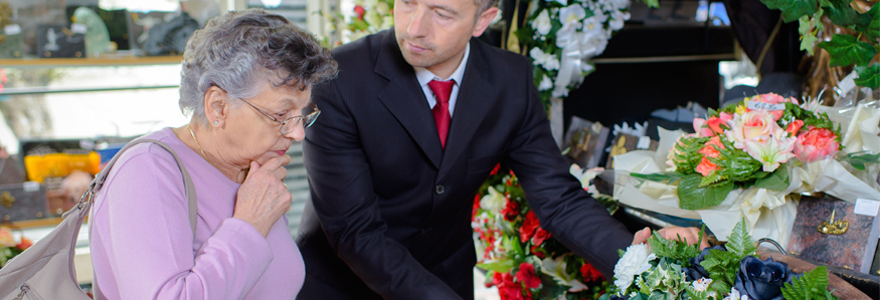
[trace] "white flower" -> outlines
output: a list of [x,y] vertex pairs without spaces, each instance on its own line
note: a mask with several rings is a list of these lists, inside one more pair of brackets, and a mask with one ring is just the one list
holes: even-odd
[[607,46],[608,42],[608,36],[602,32],[602,33],[593,34],[583,39],[583,43],[582,48],[584,52],[589,53],[593,56],[598,56],[604,51]]
[[623,12],[618,10],[614,10],[611,14],[611,20],[609,23],[609,27],[613,30],[618,30],[624,27],[624,22],[630,18],[630,13],[628,12]]
[[746,295],[740,295],[740,293],[733,286],[729,295],[722,300],[749,300],[750,298]]
[[712,279],[706,278],[701,278],[696,281],[693,281],[692,284],[694,290],[699,292],[707,290],[712,281]]
[[542,80],[537,88],[540,91],[544,91],[549,90],[553,87],[553,83],[551,79],[545,74]]
[[533,60],[533,65],[541,65],[544,69],[549,70],[558,70],[560,66],[560,62],[555,55],[543,52],[542,50],[537,47],[533,47],[529,52],[530,56]]
[[586,12],[583,7],[577,4],[575,4],[560,9],[559,14],[560,18],[559,20],[563,26],[556,32],[557,38],[556,45],[561,48],[563,48],[577,31],[583,27],[582,21],[586,16]]
[[607,16],[602,14],[598,14],[584,20],[583,23],[583,32],[589,36],[591,36],[594,34],[604,34],[604,28],[603,24]]
[[644,244],[635,245],[629,246],[624,254],[615,266],[614,270],[615,284],[620,292],[624,292],[632,284],[634,277],[648,270],[652,266],[648,263],[657,258],[653,253],[649,252],[648,246]]
[[505,205],[506,201],[506,197],[502,194],[496,191],[493,187],[489,187],[488,191],[489,193],[483,197],[480,201],[480,207],[484,210],[491,212],[493,214],[499,214]]
[[565,1],[567,0],[544,0],[547,2],[556,2],[560,4],[561,5],[566,5]]
[[549,34],[549,33],[552,28],[551,20],[547,11],[548,10],[543,10],[538,16],[532,23],[532,27],[541,35],[545,35]]
[[610,5],[612,9],[619,10],[628,8],[630,4],[630,0],[607,0],[603,3],[606,3]]

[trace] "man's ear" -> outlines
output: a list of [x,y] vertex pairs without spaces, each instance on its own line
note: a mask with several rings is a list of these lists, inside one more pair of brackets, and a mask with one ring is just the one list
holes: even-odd
[[475,27],[472,35],[475,37],[480,37],[487,28],[495,17],[498,12],[498,8],[493,6],[483,12],[478,16],[477,23],[476,27]]
[[228,96],[227,92],[216,86],[211,86],[205,94],[204,103],[204,111],[209,124],[214,125],[222,124],[228,116],[228,109],[227,101]]

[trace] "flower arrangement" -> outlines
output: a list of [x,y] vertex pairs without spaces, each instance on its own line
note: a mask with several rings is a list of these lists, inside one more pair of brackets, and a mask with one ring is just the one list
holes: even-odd
[[393,10],[394,0],[354,0],[353,16],[347,17],[339,13],[333,14],[328,17],[334,30],[341,30],[343,41],[338,41],[336,46],[344,42],[353,41],[365,36],[393,27]]
[[699,209],[720,204],[735,186],[749,184],[774,190],[785,190],[790,184],[788,169],[779,167],[795,158],[801,163],[808,163],[828,157],[835,157],[840,149],[840,125],[836,129],[827,114],[815,112],[818,104],[814,102],[798,105],[797,99],[784,97],[770,93],[747,98],[737,105],[731,105],[719,111],[710,110],[710,115],[707,119],[695,118],[693,124],[696,133],[680,137],[668,155],[668,164],[674,171],[667,178],[681,178],[677,190],[681,209]]
[[820,106],[817,101],[803,101],[772,94],[763,94],[747,98],[742,103],[711,111],[707,119],[694,119],[694,134],[660,130],[660,149],[656,151],[634,151],[614,157],[615,169],[621,171],[615,179],[614,198],[630,206],[684,218],[702,220],[716,236],[728,236],[737,221],[745,217],[750,234],[777,240],[785,247],[797,210],[797,203],[792,194],[820,192],[854,203],[858,199],[880,199],[880,186],[875,181],[880,168],[876,163],[880,157],[880,127],[880,102],[861,103],[852,108]]
[[0,269],[12,258],[20,254],[34,244],[31,241],[22,236],[17,243],[10,228],[5,226],[0,226]]
[[[537,0],[531,2],[527,21],[529,25],[515,30],[516,38],[533,62],[534,83],[540,94],[541,99],[547,104],[551,97],[567,97],[570,90],[579,86],[587,75],[594,71],[595,67],[588,60],[603,53],[613,33],[623,28],[624,22],[630,18],[628,11],[630,0]],[[650,6],[657,7],[657,0],[647,0]]]
[[[472,225],[478,257],[477,267],[488,271],[486,286],[498,286],[500,299],[596,299],[603,294],[613,291],[612,287],[595,268],[583,259],[575,255],[541,227],[534,212],[530,209],[518,180],[512,172],[500,172],[500,164],[491,173],[490,177],[482,186],[474,201]],[[570,172],[581,181],[583,187],[607,207],[612,214],[617,208],[616,203],[609,196],[600,194],[590,182],[598,174],[604,170],[600,168],[587,170],[582,170],[576,165],[572,165]]]
[[764,261],[756,257],[756,247],[745,227],[745,222],[741,221],[735,226],[726,244],[699,250],[699,243],[691,245],[675,240],[665,239],[656,233],[648,240],[650,248],[645,244],[631,246],[623,253],[614,271],[614,282],[618,292],[613,295],[604,295],[601,299],[627,299],[631,300],[654,299],[695,299],[706,300],[711,299],[750,300],[815,299],[837,299],[828,289],[828,276],[825,266],[816,268],[804,274],[795,274],[786,263],[774,261],[770,258]]

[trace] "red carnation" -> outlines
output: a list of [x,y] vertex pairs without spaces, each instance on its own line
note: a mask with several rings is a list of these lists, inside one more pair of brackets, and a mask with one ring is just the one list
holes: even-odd
[[584,282],[588,282],[597,281],[604,279],[604,278],[600,272],[588,262],[585,262],[583,266],[581,267],[580,271],[584,280]]
[[532,239],[533,245],[540,245],[545,241],[551,237],[551,234],[545,230],[540,227],[539,226],[536,230]]
[[481,197],[478,193],[475,197],[472,210],[472,221],[477,215],[478,211],[480,208],[480,203]]
[[520,229],[520,233],[521,241],[525,242],[531,239],[534,234],[536,229],[540,227],[538,220],[536,216],[531,209],[526,215],[521,228]]
[[508,197],[507,200],[505,207],[501,211],[504,216],[504,219],[510,222],[513,222],[519,214],[519,204]]
[[528,289],[536,289],[540,287],[541,283],[540,278],[536,277],[534,266],[529,263],[522,263],[519,268],[515,276],[517,281],[523,283],[523,286]]

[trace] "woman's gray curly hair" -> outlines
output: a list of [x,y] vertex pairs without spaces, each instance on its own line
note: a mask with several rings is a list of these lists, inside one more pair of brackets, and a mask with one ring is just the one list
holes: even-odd
[[290,22],[282,16],[271,14],[259,8],[237,12],[230,12],[211,20],[204,29],[196,31],[187,44],[182,63],[180,95],[179,106],[184,114],[192,114],[193,118],[204,125],[208,122],[204,110],[204,97],[210,86],[216,86],[227,92],[231,98],[245,99],[255,97],[260,91],[260,81],[281,77],[281,82],[271,82],[277,87],[285,85],[304,90],[325,80],[334,78],[337,72],[337,63],[333,60],[329,51],[321,46],[313,36]]

